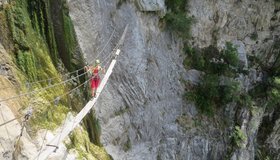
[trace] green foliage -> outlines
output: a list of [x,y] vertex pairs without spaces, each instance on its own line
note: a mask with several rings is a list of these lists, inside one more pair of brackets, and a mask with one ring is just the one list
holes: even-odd
[[93,114],[89,114],[86,118],[85,116],[84,123],[85,127],[87,130],[89,134],[89,136],[91,140],[94,144],[98,146],[102,146],[101,139],[100,141],[101,132],[101,128],[98,118]]
[[238,62],[239,62],[237,49],[230,43],[228,41],[226,44],[226,48],[222,54],[222,57],[225,61],[228,66],[229,64],[229,67],[238,67]]
[[272,80],[270,89],[267,92],[267,96],[269,97],[268,106],[268,107],[272,107],[279,106],[280,102],[280,77],[276,77]]
[[82,54],[78,52],[79,50],[78,45],[76,39],[75,31],[71,19],[69,15],[69,9],[66,0],[61,0],[57,1],[50,1],[51,5],[52,14],[56,14],[52,16],[52,20],[54,25],[55,37],[57,49],[59,53],[59,57],[60,57],[64,65],[68,71],[72,71],[76,68],[80,68],[83,64],[83,60],[81,55]]
[[58,62],[58,55],[56,43],[54,34],[54,30],[52,24],[50,13],[50,5],[48,0],[29,0],[31,1],[27,1],[27,7],[29,16],[31,21],[32,27],[35,31],[41,35],[42,37],[47,43],[50,53],[52,60],[55,66],[57,66]]
[[12,38],[15,44],[15,48],[17,49],[24,50],[29,50],[30,48],[26,38],[27,32],[27,27],[28,29],[27,23],[28,23],[24,16],[25,16],[24,11],[23,9],[16,6],[14,5],[16,4],[12,4],[9,8],[6,8],[6,12],[9,24],[9,28],[10,28],[12,34]]
[[236,100],[239,96],[240,90],[239,83],[236,82],[232,80],[233,81],[228,81],[227,84],[221,85],[220,82],[221,81],[218,75],[214,74],[207,74],[203,76],[202,75],[201,82],[196,86],[195,86],[193,90],[189,91],[186,95],[188,99],[195,102],[195,104],[201,112],[210,116],[214,114],[214,109],[223,105],[225,105],[231,102]]
[[234,73],[238,70],[239,64],[239,62],[237,50],[231,43],[227,42],[224,50],[220,52],[216,47],[210,46],[201,50],[197,50],[192,48],[186,47],[185,46],[185,51],[187,55],[186,60],[185,67],[190,67],[208,73],[215,74],[219,74],[221,75],[227,73],[225,72],[230,72]]
[[[30,20],[28,9],[27,11],[28,6],[26,1],[13,1],[11,7],[6,9],[6,13],[9,21],[9,27],[11,31],[13,40],[15,45],[15,53],[16,61],[18,66],[26,75],[29,81],[34,81],[37,79],[42,79],[47,78],[50,76],[57,76],[57,73],[50,57],[49,51],[45,41],[37,31],[32,27],[35,22]],[[48,74],[44,74],[47,70]]]
[[240,94],[241,92],[241,90],[239,82],[236,81],[231,79],[232,80],[228,81],[228,84],[218,86],[219,90],[220,105],[225,105],[231,102],[240,100],[240,99],[242,95]]
[[[9,46],[10,40],[9,33],[10,35],[9,31],[7,18],[7,14],[5,13],[5,9],[0,9],[0,35],[1,35],[0,38],[0,42],[6,49],[10,49],[7,47],[6,46]],[[8,5],[4,5],[5,7],[3,8],[8,8]]]
[[201,83],[191,92],[187,93],[187,98],[188,96],[189,100],[194,101],[196,105],[202,113],[206,113],[208,115],[213,115],[213,107],[217,105],[215,103],[219,98],[219,92],[217,87],[219,84],[219,80],[217,75],[206,75],[201,79]]
[[34,114],[33,115],[30,121],[30,124],[32,124],[32,128],[34,131],[38,130],[42,128],[46,129],[53,130],[58,127],[62,124],[63,120],[65,120],[67,112],[70,110],[64,106],[60,104],[56,106],[47,104],[48,103],[44,104],[44,102],[41,102],[41,104],[36,105],[36,113]]
[[250,36],[251,39],[253,40],[257,40],[258,39],[258,35],[257,32],[253,32]]
[[91,133],[95,135],[92,137],[94,137],[93,141],[96,142],[94,143],[100,146],[102,145],[101,142],[100,138],[101,134],[101,127],[99,121],[95,116],[94,119],[92,123],[94,124],[94,130],[93,128],[94,132],[95,133]]
[[165,15],[165,18],[167,26],[169,29],[175,32],[180,36],[184,38],[189,38],[190,36],[190,32],[192,21],[193,21],[192,18],[186,16],[186,13],[182,12],[176,13],[170,12]]
[[73,70],[74,69],[72,65],[71,64],[71,60],[73,59],[73,55],[75,52],[75,51],[77,44],[75,35],[74,27],[70,18],[69,15],[64,12],[63,13],[63,24],[64,30],[63,28],[64,34],[64,38],[67,51],[65,52],[68,54],[63,56],[64,62],[66,66],[69,70]]
[[265,72],[264,79],[262,83],[259,85],[262,87],[260,91],[258,92],[263,93],[265,93],[265,97],[267,98],[268,103],[268,107],[272,108],[279,107],[280,101],[280,50],[279,52],[280,46],[280,39],[275,39],[272,48],[269,49],[270,53],[267,55],[270,55],[270,57],[266,57],[266,59],[273,59],[273,62],[271,63],[266,63],[269,65],[266,65],[262,63],[260,63],[260,65]]
[[269,108],[274,108],[279,106],[280,102],[280,54],[279,50],[280,48],[280,40],[279,38],[274,40],[273,44],[270,48],[266,49],[269,51],[266,55],[265,57],[254,57],[250,59],[252,65],[257,66],[259,66],[263,74],[262,81],[261,81],[256,84],[255,84],[254,88],[249,91],[251,97],[256,98],[260,98],[265,99],[267,103],[262,106],[266,106]]
[[256,160],[272,160],[272,158],[271,157],[267,155],[268,154],[260,149],[257,149]]
[[237,97],[236,102],[240,105],[238,106],[249,107],[247,108],[252,107],[253,103],[253,100],[251,96],[247,93],[242,92],[242,93]]
[[237,70],[238,70],[239,64],[238,56],[236,48],[230,43],[226,43],[226,47],[223,51],[219,52],[216,47],[210,46],[200,51],[198,50],[188,48],[184,49],[188,56],[185,58],[184,62],[184,66],[187,68],[193,68],[204,72],[210,74],[214,74],[230,76],[230,77],[234,76]]
[[111,160],[110,156],[107,154],[104,148],[93,145],[95,144],[90,143],[87,132],[83,131],[85,130],[81,128],[78,128],[74,130],[74,131],[70,136],[70,138],[71,142],[66,143],[66,146],[68,150],[69,150],[75,147],[75,148],[78,152],[79,156],[78,159],[94,159],[107,160]]
[[165,3],[168,9],[173,10],[171,11],[176,12],[185,11],[186,7],[188,3],[188,0],[166,0]]
[[183,63],[184,63],[185,68],[190,69],[188,68],[193,68],[199,70],[204,70],[205,66],[205,58],[203,57],[203,53],[193,48],[186,47],[185,49],[185,53],[186,52],[188,56],[185,58]]
[[[51,18],[51,7],[49,3],[54,2],[61,2],[65,0],[54,1],[46,0],[11,0],[9,6],[5,7],[5,18],[7,22],[11,39],[9,45],[13,45],[11,53],[14,53],[14,61],[24,76],[19,83],[24,83],[27,81],[34,81],[51,77],[58,77],[51,82],[56,83],[61,82],[61,78],[55,66],[57,66],[60,58],[66,58],[65,65],[69,70],[77,68],[76,63],[73,65],[72,60],[77,44],[73,25],[69,16],[67,6],[64,2],[63,11],[57,21],[58,26],[62,28],[60,32],[56,35],[54,34],[53,20]],[[27,98],[30,100],[28,105],[34,109],[34,113],[28,123],[32,131],[36,131],[43,128],[52,130],[61,125],[66,116],[71,106],[78,108],[82,106],[83,100],[77,98],[78,96],[74,98],[60,97],[60,102],[56,105],[48,103],[56,98],[66,93],[71,86],[60,85],[35,94]],[[94,119],[94,122],[89,122],[94,123],[95,137],[96,143],[100,143],[100,133],[101,129],[97,119]],[[65,43],[65,54],[59,56],[57,51],[60,43]],[[32,90],[39,90],[46,86],[48,82],[44,82],[32,86]],[[56,41],[56,36],[57,36],[63,40],[60,41]],[[1,12],[0,17],[0,22],[2,21],[3,14]],[[79,58],[79,62],[84,60]],[[27,106],[23,106],[24,110]]]
[[192,18],[187,16],[186,9],[186,8],[188,1],[186,0],[166,0],[165,2],[167,7],[169,10],[169,12],[165,15],[164,19],[168,28],[171,30],[175,32],[180,36],[184,38],[189,38],[190,36],[190,31],[193,20]]
[[29,79],[36,79],[37,75],[36,73],[35,58],[32,52],[26,52],[28,51],[21,52],[23,51],[19,50],[17,56],[16,55],[17,59],[17,63],[22,71],[26,74]]
[[204,72],[205,73],[201,76],[200,83],[193,87],[186,95],[187,99],[193,101],[200,111],[208,115],[213,115],[215,109],[219,107],[223,106],[231,102],[238,102],[239,105],[246,106],[251,106],[251,97],[242,91],[240,85],[238,81],[234,79],[237,75],[239,70],[239,62],[236,48],[230,43],[226,43],[226,48],[220,52],[214,47],[210,46],[202,50],[201,51],[189,48],[184,48],[188,56],[184,61],[185,68],[193,68]]
[[[14,49],[15,61],[19,69],[25,74],[25,78],[22,83],[24,83],[27,81],[35,81],[39,79],[46,79],[50,77],[58,77],[53,83],[61,81],[61,80],[50,55],[48,44],[45,39],[46,35],[45,29],[48,24],[45,24],[44,18],[41,13],[39,17],[34,13],[41,10],[38,7],[30,13],[30,10],[28,10],[28,2],[32,2],[31,1],[19,0],[12,1],[10,6],[5,8],[5,10],[9,24],[9,28],[11,33],[12,40],[14,44]],[[66,114],[69,110],[67,109],[66,105],[68,105],[67,100],[64,98],[61,99],[62,102],[57,105],[59,106],[50,105],[46,102],[52,101],[59,95],[61,95],[67,91],[67,87],[61,86],[57,86],[57,87],[46,90],[46,92],[40,92],[34,95],[30,98],[30,102],[29,106],[32,106],[35,112],[30,121],[33,130],[37,130],[41,128],[53,129],[59,125],[60,125]],[[46,85],[47,81],[45,83],[33,85],[32,89],[36,90],[41,88]],[[32,17],[35,16],[35,19],[32,19]],[[33,2],[39,2],[37,1],[32,1]]]
[[232,135],[231,136],[233,142],[236,147],[240,148],[244,147],[243,145],[246,140],[247,142],[247,137],[245,133],[243,132],[239,126],[235,126],[235,128]]

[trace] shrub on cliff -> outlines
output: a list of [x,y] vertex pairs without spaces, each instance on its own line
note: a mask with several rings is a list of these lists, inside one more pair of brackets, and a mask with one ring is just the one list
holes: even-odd
[[234,132],[233,132],[231,136],[233,144],[237,147],[240,148],[244,147],[244,142],[248,140],[247,139],[246,135],[241,129],[239,126],[235,126]]
[[216,48],[211,46],[200,51],[198,50],[188,48],[186,51],[188,55],[184,62],[184,65],[190,68],[194,68],[205,73],[201,76],[200,83],[193,87],[186,95],[187,99],[192,100],[201,112],[209,115],[213,114],[215,109],[231,102],[238,102],[238,104],[246,106],[250,105],[250,97],[244,96],[243,92],[238,81],[234,79],[238,75],[239,67],[239,62],[236,48],[230,43],[226,43],[226,48],[220,52]]
[[191,25],[193,20],[192,18],[187,16],[186,9],[188,2],[187,0],[166,0],[165,3],[167,7],[168,11],[164,18],[167,28],[175,32],[180,36],[184,38],[188,38],[190,37],[190,33]]

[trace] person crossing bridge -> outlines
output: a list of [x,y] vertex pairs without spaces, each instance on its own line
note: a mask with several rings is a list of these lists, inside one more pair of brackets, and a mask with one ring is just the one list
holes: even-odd
[[91,73],[91,77],[90,86],[92,91],[91,91],[92,93],[92,97],[95,97],[96,95],[96,91],[100,83],[101,79],[99,74],[101,70],[104,74],[105,73],[105,69],[101,67],[100,62],[101,61],[97,59],[95,62],[96,63],[92,66],[85,66],[85,70],[90,72]]

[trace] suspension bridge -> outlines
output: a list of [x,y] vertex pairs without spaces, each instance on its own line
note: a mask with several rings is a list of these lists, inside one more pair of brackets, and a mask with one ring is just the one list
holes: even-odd
[[[121,52],[121,48],[123,45],[127,31],[128,27],[128,25],[127,25],[124,30],[116,46],[110,54],[110,55],[103,60],[102,63],[106,62],[105,67],[108,63],[110,65],[109,66],[106,70],[106,72],[100,83],[99,87],[98,87],[96,92],[96,96],[91,99],[75,117],[71,120],[65,120],[63,125],[59,128],[61,128],[61,132],[54,136],[54,138],[46,142],[46,133],[44,138],[40,149],[34,160],[44,160],[48,158],[51,154],[57,150],[59,146],[68,135],[74,130],[77,125],[81,123],[83,119],[91,110],[97,101],[101,93],[109,79],[109,78],[113,71],[114,66],[116,65],[117,59]],[[15,96],[0,100],[0,105],[2,101],[3,102],[12,100],[17,99],[24,96],[36,94],[39,92],[44,91],[55,86],[64,84],[70,81],[86,74],[88,73],[86,72],[85,72],[81,74],[77,74],[77,76],[68,79],[62,82],[48,86],[44,88],[37,90],[25,93]],[[82,86],[88,82],[90,80],[88,80],[73,89],[63,95],[59,96],[58,98],[69,94]],[[6,122],[2,124],[0,124],[0,127],[4,126],[13,121],[22,117],[24,116],[20,116]],[[58,100],[56,99],[55,99],[51,102],[49,102],[49,105],[51,105]],[[32,83],[36,83],[44,81],[45,80],[41,80],[36,82],[32,82]],[[100,53],[97,56],[98,57],[102,51],[103,52],[105,47],[104,47]],[[77,69],[76,72],[80,71],[82,69]],[[113,34],[110,37],[111,40]],[[105,46],[109,43],[107,41],[107,43]]]

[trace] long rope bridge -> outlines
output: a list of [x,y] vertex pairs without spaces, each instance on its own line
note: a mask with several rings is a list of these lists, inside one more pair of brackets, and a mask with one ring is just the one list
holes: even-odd
[[[127,25],[124,30],[117,44],[110,54],[102,60],[101,65],[105,66],[109,65],[103,78],[102,79],[100,84],[96,91],[96,96],[91,99],[75,117],[71,120],[65,120],[61,127],[61,132],[54,136],[54,138],[47,142],[46,142],[47,129],[45,132],[42,144],[41,145],[40,150],[34,160],[44,160],[48,158],[51,154],[57,150],[59,146],[63,141],[75,128],[91,110],[97,101],[101,93],[109,79],[109,78],[112,73],[118,57],[121,51],[127,31],[129,25]],[[31,96],[39,93],[44,92],[51,88],[68,83],[72,82],[74,80],[79,79],[79,77],[83,76],[88,74],[88,71],[79,74],[77,74],[85,68],[82,68],[75,71],[66,74],[61,76],[68,76],[76,72],[76,75],[69,78],[61,82],[49,85],[43,88],[24,93],[14,96],[3,99],[0,99],[0,108],[2,108],[1,103],[12,100],[18,99],[22,97]],[[58,96],[53,101],[48,101],[48,105],[57,104],[60,98],[68,95],[88,83],[90,79],[88,79],[74,88],[63,94]],[[25,115],[19,116],[0,124],[0,127],[2,127],[17,119],[19,119],[28,115],[29,117],[32,113],[28,113]],[[52,78],[40,80],[28,83],[27,84],[28,87],[33,84],[36,84],[42,82],[49,82],[58,77],[50,77]],[[98,58],[104,50],[107,45],[114,35],[115,28],[108,41],[102,50],[97,54],[96,58]],[[3,87],[5,88],[0,88],[0,90],[8,88],[9,87]],[[21,136],[22,135],[23,129],[22,127]],[[8,135],[8,130],[7,133]]]

